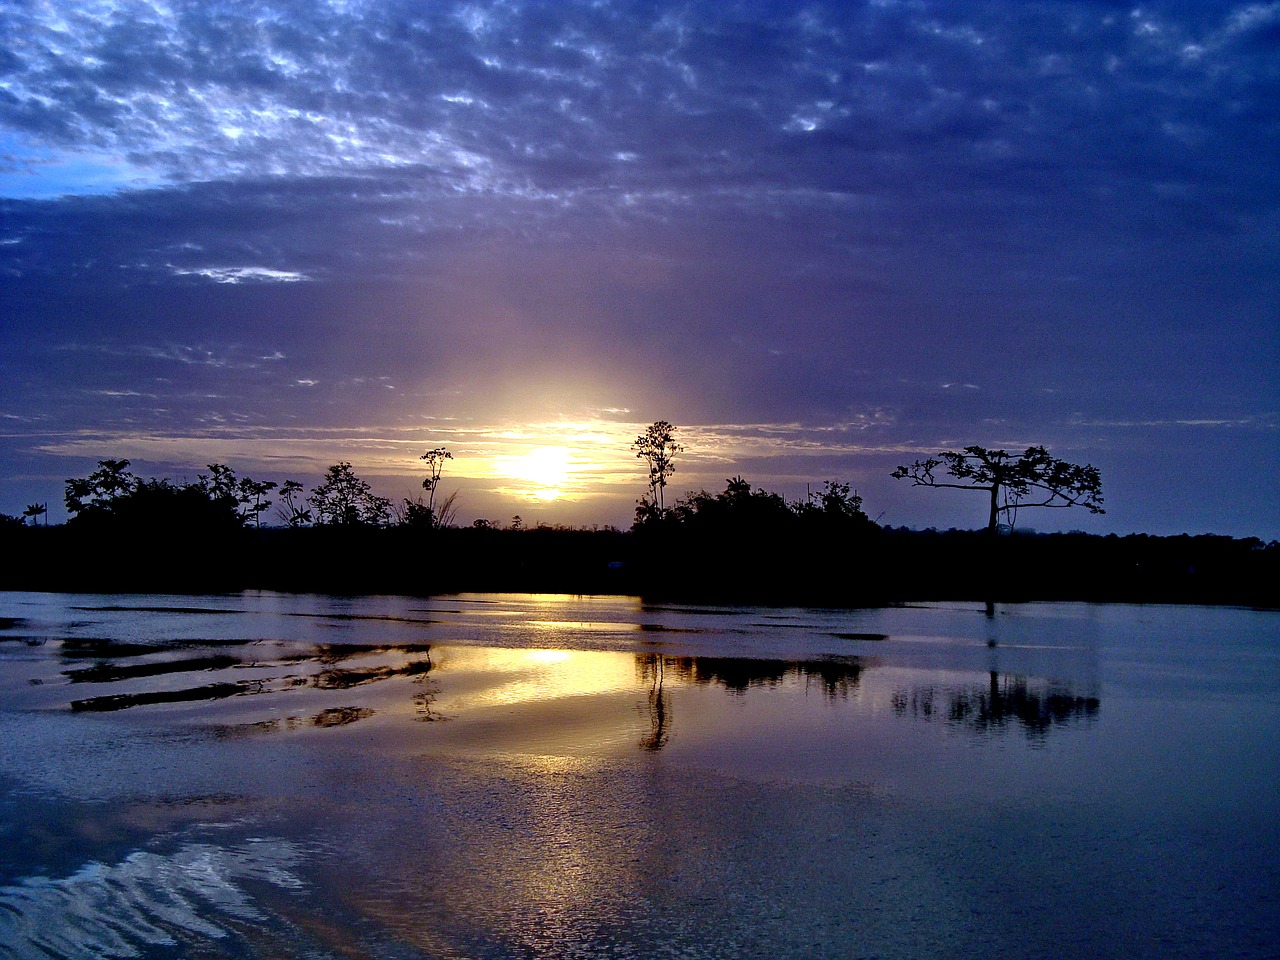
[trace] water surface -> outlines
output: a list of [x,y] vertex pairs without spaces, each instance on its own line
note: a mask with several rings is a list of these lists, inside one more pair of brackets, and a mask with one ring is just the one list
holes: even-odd
[[627,598],[504,596],[335,598],[251,593],[216,597],[9,594],[0,600],[0,951],[15,957],[909,957],[983,952],[1004,957],[1271,957],[1280,927],[1280,750],[1280,615],[1240,609],[1044,604],[999,606],[940,604],[860,611],[652,606]]

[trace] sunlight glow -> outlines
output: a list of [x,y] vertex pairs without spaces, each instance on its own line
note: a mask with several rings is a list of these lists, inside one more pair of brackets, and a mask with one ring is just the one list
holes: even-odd
[[571,653],[566,650],[535,650],[530,652],[529,657],[532,662],[542,665],[560,663],[566,661],[571,658]]
[[[608,651],[586,651],[557,648],[541,648],[522,650],[502,648],[450,648],[440,651],[439,667],[455,677],[469,676],[485,682],[458,684],[463,691],[441,701],[441,709],[449,715],[476,709],[499,707],[507,708],[524,704],[553,704],[579,698],[606,695],[631,688],[635,683],[635,656]],[[554,740],[558,734],[548,730],[548,736]]]
[[[250,476],[278,481],[292,477],[314,486],[324,465],[346,461],[382,495],[393,498],[421,493],[422,451],[444,445],[454,454],[444,474],[444,493],[463,491],[462,524],[474,519],[523,515],[523,522],[629,523],[637,497],[645,490],[645,468],[630,447],[645,422],[612,417],[622,410],[597,410],[578,419],[482,422],[429,416],[410,424],[365,423],[322,428],[246,424],[207,420],[200,429],[178,432],[99,429],[49,435],[35,448],[47,455],[97,459],[107,453],[139,463],[138,471],[164,473],[164,465],[190,464],[190,477],[204,464],[221,461]],[[685,445],[670,493],[676,497],[691,489],[719,489],[741,460],[787,458],[798,464],[786,474],[753,474],[749,479],[766,487],[790,482],[802,491],[806,482],[821,479],[802,464],[808,458],[876,454],[927,456],[933,447],[877,443],[877,428],[893,421],[890,415],[874,408],[834,424],[762,423],[679,425]],[[216,353],[199,344],[139,345],[114,350],[188,366],[214,366],[249,370],[277,360],[275,355]],[[289,380],[297,389],[327,397],[344,388],[342,381],[297,375]],[[133,393],[110,394],[111,403],[128,404]],[[165,395],[148,391],[136,401],[156,403]],[[166,475],[181,479],[185,473],[172,466]],[[372,381],[380,391],[393,385]]]
[[525,494],[531,499],[553,501],[564,495],[564,489],[570,480],[572,457],[570,450],[563,446],[537,447],[521,455],[499,458],[499,468],[504,477],[523,482],[530,487]]

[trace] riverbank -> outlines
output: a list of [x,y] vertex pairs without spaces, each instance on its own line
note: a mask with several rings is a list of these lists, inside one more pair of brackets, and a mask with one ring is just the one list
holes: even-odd
[[365,528],[247,529],[196,538],[179,530],[106,532],[54,527],[7,529],[0,536],[0,547],[11,560],[0,589],[118,592],[220,592],[255,589],[359,595],[392,593],[414,595],[466,592],[538,592],[633,595],[693,602],[725,602],[850,607],[932,600],[1060,600],[1224,604],[1275,608],[1280,577],[1280,544],[1215,536],[1096,536],[1081,534],[1016,535],[992,538],[981,532],[875,529],[859,537],[762,537],[746,531],[699,537],[678,529],[635,532],[541,528],[530,530]]

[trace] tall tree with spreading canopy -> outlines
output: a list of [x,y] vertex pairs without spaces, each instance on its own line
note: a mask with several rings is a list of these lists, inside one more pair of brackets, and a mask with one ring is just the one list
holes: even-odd
[[[960,451],[948,451],[895,469],[891,475],[897,479],[907,479],[917,486],[984,491],[989,497],[988,531],[995,533],[1003,516],[1011,520],[1021,507],[1065,508],[1077,505],[1095,514],[1103,514],[1100,472],[1091,465],[1079,465],[1051,457],[1043,446],[1028,447],[1024,452],[1010,454],[1003,450],[991,450],[978,446],[969,446]],[[934,472],[943,469],[955,482],[940,480]]]
[[649,496],[649,506],[656,508],[659,515],[665,512],[664,493],[668,478],[674,473],[674,457],[685,449],[675,438],[676,427],[663,419],[650,425],[643,434],[639,435],[632,445],[637,457],[645,460],[648,466]]
[[370,484],[355,475],[350,462],[343,461],[329,467],[320,486],[313,491],[308,500],[315,511],[315,521],[321,525],[346,526],[380,526],[386,523],[390,516],[390,501],[372,493]]

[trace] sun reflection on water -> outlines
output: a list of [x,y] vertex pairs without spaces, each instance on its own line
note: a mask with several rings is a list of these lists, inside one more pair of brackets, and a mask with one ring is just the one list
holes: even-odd
[[500,705],[508,707],[535,702],[548,702],[616,693],[634,685],[634,672],[630,658],[613,653],[542,649],[453,648],[441,651],[436,665],[450,677],[449,709],[458,711],[478,709]]

